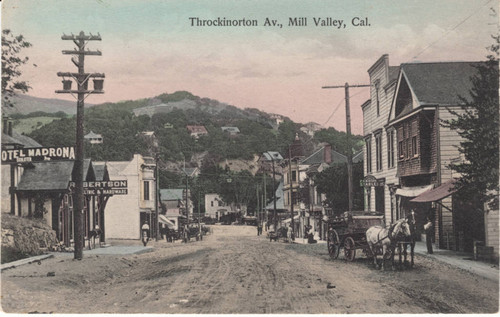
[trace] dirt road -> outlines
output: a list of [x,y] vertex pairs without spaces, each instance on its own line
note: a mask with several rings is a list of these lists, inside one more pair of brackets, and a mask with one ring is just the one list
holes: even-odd
[[[353,264],[340,260],[330,261],[325,245],[302,245],[270,242],[263,236],[257,237],[255,227],[235,226],[214,226],[214,233],[202,241],[185,244],[161,241],[151,243],[155,250],[149,253],[125,256],[87,256],[79,262],[67,257],[57,257],[43,261],[41,265],[30,264],[2,272],[2,309],[7,312],[25,313],[29,312],[54,313],[316,313],[489,313],[498,311],[498,283],[477,276],[425,257],[416,256],[416,268],[410,271],[376,271],[362,255]],[[46,276],[53,271],[56,276]]]

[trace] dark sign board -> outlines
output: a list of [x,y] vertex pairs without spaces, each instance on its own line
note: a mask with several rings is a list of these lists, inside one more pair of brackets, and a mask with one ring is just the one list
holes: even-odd
[[75,151],[74,147],[70,146],[71,147],[44,147],[32,148],[10,149],[2,149],[1,157],[2,163],[11,163],[34,162],[46,161],[59,160],[75,160]]
[[89,189],[85,188],[84,191],[84,195],[127,195],[128,193],[128,189],[124,188],[99,188]]
[[[110,180],[108,181],[95,181],[83,182],[83,188],[86,189],[98,189],[103,188],[107,189],[112,188],[127,188],[127,180]],[[70,187],[74,187],[75,186],[75,182],[70,182]]]

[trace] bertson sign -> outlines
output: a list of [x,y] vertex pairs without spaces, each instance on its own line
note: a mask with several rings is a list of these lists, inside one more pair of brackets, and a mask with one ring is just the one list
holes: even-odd
[[[95,181],[83,182],[84,194],[87,195],[127,195],[128,191],[127,186],[128,183],[127,180],[112,180],[108,181]],[[70,187],[75,187],[75,182],[70,182]]]
[[44,147],[32,148],[10,149],[2,149],[1,158],[2,163],[12,163],[35,162],[57,160],[75,160],[75,152],[74,147]]

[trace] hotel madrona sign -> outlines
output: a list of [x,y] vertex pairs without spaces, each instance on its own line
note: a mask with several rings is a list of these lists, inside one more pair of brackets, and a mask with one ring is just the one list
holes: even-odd
[[35,162],[57,160],[75,160],[75,150],[72,146],[70,147],[42,147],[32,148],[10,149],[2,149],[1,159],[2,163],[14,163],[31,162]]

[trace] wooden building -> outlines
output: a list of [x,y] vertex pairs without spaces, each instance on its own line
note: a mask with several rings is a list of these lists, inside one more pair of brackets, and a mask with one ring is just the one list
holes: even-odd
[[441,248],[465,251],[473,251],[473,240],[485,240],[484,214],[476,211],[472,206],[474,202],[461,200],[459,196],[449,191],[440,190],[432,199],[415,201],[414,198],[434,188],[438,188],[458,176],[449,168],[449,164],[464,160],[457,148],[462,139],[457,132],[442,125],[442,120],[452,119],[453,115],[449,110],[461,112],[462,98],[470,99],[471,77],[476,74],[478,62],[439,62],[437,63],[410,63],[401,65],[396,88],[386,129],[392,129],[396,132],[397,156],[397,173],[401,186],[396,190],[397,218],[408,216],[414,210],[417,223],[417,230],[421,231],[426,217],[430,217],[435,223],[435,243]]

